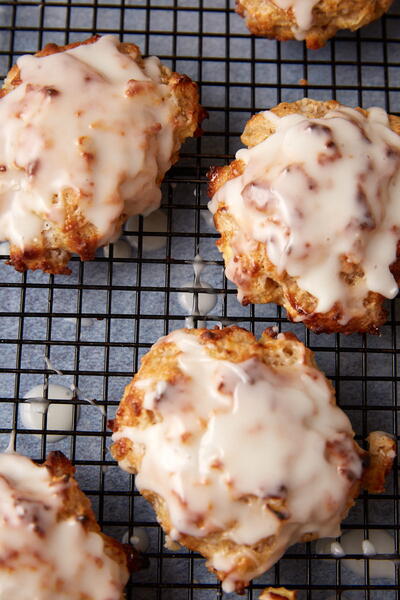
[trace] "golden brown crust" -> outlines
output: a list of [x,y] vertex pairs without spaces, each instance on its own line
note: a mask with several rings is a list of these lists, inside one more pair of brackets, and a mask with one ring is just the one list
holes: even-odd
[[[40,269],[51,274],[69,274],[72,270],[66,265],[74,252],[83,260],[90,260],[94,258],[96,250],[99,246],[99,240],[96,228],[86,220],[79,207],[79,199],[73,190],[64,190],[63,195],[65,214],[65,219],[62,227],[51,226],[42,232],[41,239],[22,250],[15,246],[11,245],[9,263],[18,271],[33,270]],[[199,105],[199,95],[197,85],[189,77],[171,71],[163,65],[161,69],[163,82],[169,86],[171,95],[176,101],[176,112],[174,119],[174,144],[171,160],[172,164],[178,160],[180,147],[187,137],[201,134],[201,122],[207,115],[206,111]],[[62,52],[84,45],[96,42],[101,37],[97,35],[81,42],[77,42],[62,46],[50,43],[34,55],[43,57]],[[20,72],[17,65],[14,65],[9,72],[0,91],[0,99],[21,83]],[[134,43],[121,43],[117,46],[121,52],[132,56],[140,65],[143,60],[139,48]],[[119,218],[117,225],[121,226],[128,216],[123,214]],[[159,173],[159,184],[164,174]]]
[[105,554],[120,566],[122,570],[128,569],[129,572],[137,571],[145,566],[146,562],[130,545],[122,544],[115,539],[102,533],[98,524],[89,499],[82,491],[74,477],[75,469],[69,460],[59,451],[49,452],[46,460],[39,468],[47,468],[51,476],[54,483],[59,482],[68,482],[68,487],[65,486],[62,509],[58,514],[59,520],[65,520],[71,518],[79,520],[86,531],[98,533],[103,538]]
[[[236,259],[242,273],[247,274],[242,304],[275,302],[285,308],[291,320],[301,319],[306,326],[316,332],[338,332],[348,334],[356,332],[378,333],[378,329],[386,320],[387,316],[383,306],[384,299],[379,293],[369,292],[364,301],[363,310],[344,325],[340,323],[342,315],[342,307],[336,303],[327,313],[314,313],[317,302],[316,298],[299,287],[295,278],[291,277],[284,271],[280,274],[268,257],[265,244],[255,242],[254,249],[251,253],[242,254]],[[214,223],[221,236],[217,243],[227,265],[233,255],[232,241],[240,230],[239,224],[235,220],[225,204],[220,203],[214,217]],[[333,100],[323,102],[306,98],[292,103],[281,103],[270,110],[280,117],[295,113],[303,114],[310,118],[321,118],[329,111],[340,107],[339,103]],[[261,114],[256,114],[247,122],[241,139],[249,148],[259,144],[275,132],[275,125]],[[236,159],[230,165],[212,168],[210,172],[209,194],[210,198],[229,180],[241,174],[244,168],[244,163]],[[342,267],[342,277],[351,285],[355,285],[363,275],[358,266],[343,262]],[[390,128],[400,135],[400,117],[389,115]],[[398,260],[390,268],[398,283],[400,283],[400,261]],[[366,114],[365,110],[357,108],[361,113]],[[400,257],[400,244],[397,251]]]
[[[291,333],[279,334],[271,328],[265,330],[258,342],[251,333],[239,327],[233,326],[222,329],[184,329],[186,333],[195,337],[213,358],[227,360],[236,363],[256,357],[268,366],[286,366],[301,364],[316,368],[313,352],[307,348]],[[126,388],[113,425],[114,432],[121,430],[124,426],[146,428],[157,422],[160,417],[157,413],[143,408],[144,390],[135,384],[139,381],[152,379],[155,387],[160,380],[175,383],[186,376],[179,369],[178,361],[179,349],[174,343],[167,339],[163,338],[143,357],[140,369]],[[188,535],[181,535],[178,542],[209,559],[217,552],[236,557],[237,565],[234,571],[242,575],[243,581],[237,581],[237,592],[246,585],[246,574],[265,563],[274,550],[276,537],[274,536],[264,539],[253,545],[244,547],[230,540],[225,532],[216,532],[201,538]],[[112,445],[111,450],[113,457],[127,470],[133,473],[140,471],[143,450],[136,446],[127,438],[121,438]],[[167,535],[171,532],[171,524],[167,507],[162,497],[150,490],[142,490],[143,496],[153,505],[157,518]],[[343,519],[360,491],[360,481],[356,480],[350,489],[347,504],[343,513]],[[379,480],[382,476],[381,465],[377,463],[374,478]],[[353,442],[358,454],[363,458],[368,455]],[[213,571],[222,580],[226,574],[221,571]],[[332,393],[331,402],[335,403],[334,389],[328,381]],[[310,541],[314,537],[307,535],[304,541]],[[273,505],[276,510],[284,507]]]
[[[317,49],[323,46],[340,29],[347,29],[354,31],[381,17],[390,7],[393,0],[319,0],[314,7],[312,13],[313,17],[312,25],[305,35],[305,41],[309,49]],[[282,41],[295,39],[292,28],[296,26],[296,22],[292,8],[285,10],[277,6],[270,0],[236,0],[236,12],[246,19],[246,25],[252,34]]]
[[384,492],[386,479],[392,468],[394,459],[396,455],[396,442],[394,438],[385,432],[379,431],[374,431],[367,438],[369,446],[369,460],[368,465],[364,472],[363,477],[362,485],[369,493],[378,494]]
[[259,600],[297,600],[297,595],[296,591],[290,590],[286,590],[288,589],[282,587],[277,588],[268,587],[263,591],[259,597]]

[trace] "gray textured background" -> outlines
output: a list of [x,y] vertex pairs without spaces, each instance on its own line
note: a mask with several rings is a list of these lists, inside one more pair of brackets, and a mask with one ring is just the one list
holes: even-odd
[[[185,312],[178,303],[179,286],[193,276],[190,262],[198,252],[208,263],[202,278],[218,290],[218,301],[208,325],[223,318],[236,320],[258,333],[278,320],[316,350],[319,364],[336,383],[340,405],[346,408],[359,439],[375,428],[397,433],[396,415],[392,409],[397,399],[397,300],[388,306],[393,322],[382,328],[382,336],[317,336],[279,319],[284,316],[275,306],[240,307],[231,286],[224,281],[223,268],[212,237],[204,236],[213,232],[199,211],[207,202],[204,171],[210,164],[221,164],[240,147],[239,134],[253,110],[268,108],[281,100],[293,101],[306,94],[317,99],[331,99],[335,84],[337,99],[350,105],[378,105],[398,113],[400,94],[400,18],[389,18],[370,25],[359,34],[341,33],[334,42],[316,52],[305,51],[302,44],[291,42],[281,45],[272,41],[250,38],[239,16],[223,11],[230,4],[219,0],[170,1],[146,2],[66,2],[0,2],[0,72],[5,74],[10,66],[9,48],[15,55],[36,50],[46,42],[66,43],[65,25],[70,27],[69,41],[84,39],[96,28],[99,32],[116,31],[123,23],[125,41],[137,42],[145,52],[160,55],[167,64],[201,82],[202,100],[210,112],[203,139],[186,143],[185,155],[164,183],[164,206],[171,230],[167,247],[143,256],[145,260],[118,261],[99,258],[91,263],[72,262],[73,275],[51,277],[41,273],[16,274],[10,267],[0,263],[0,448],[6,448],[10,431],[17,422],[16,450],[40,460],[50,449],[60,449],[77,464],[77,478],[92,499],[105,530],[120,539],[132,523],[145,526],[150,539],[150,569],[136,576],[133,599],[210,599],[219,594],[215,578],[206,571],[203,560],[182,551],[174,553],[162,549],[163,537],[148,506],[139,496],[132,497],[132,479],[116,467],[107,451],[110,441],[105,419],[95,407],[83,403],[74,434],[53,445],[25,431],[18,416],[18,403],[32,386],[46,381],[50,374],[43,361],[46,353],[65,376],[51,375],[50,382],[78,385],[84,394],[104,404],[109,419],[114,415],[122,390],[137,367],[141,354],[160,336],[184,324]],[[296,545],[275,569],[255,583],[279,583],[306,588],[308,583],[321,587],[310,592],[302,591],[299,598],[334,599],[337,576],[348,589],[341,597],[353,600],[367,598],[391,600],[397,597],[393,581],[370,579],[376,590],[360,591],[367,577],[356,577],[338,561],[313,557],[314,545]],[[398,486],[392,475],[387,495],[381,499],[361,497],[345,524],[361,527],[386,527],[391,535],[398,536]],[[67,316],[94,317],[90,328],[64,320]],[[400,15],[399,0],[392,6],[392,15]],[[248,590],[248,598],[257,598],[258,590]],[[300,78],[308,79],[308,89],[299,85]],[[191,582],[197,584],[192,590],[185,586]],[[182,10],[164,10],[168,5]],[[166,268],[165,257],[172,257]]]

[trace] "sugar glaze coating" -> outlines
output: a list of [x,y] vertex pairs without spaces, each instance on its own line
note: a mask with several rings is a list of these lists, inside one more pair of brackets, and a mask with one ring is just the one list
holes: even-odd
[[319,0],[271,0],[273,4],[284,10],[292,9],[295,17],[296,24],[292,29],[294,37],[298,40],[304,40],[308,31],[312,24],[312,13],[313,7],[317,4]]
[[171,96],[169,87],[162,82],[161,64],[156,57],[141,59],[137,50],[138,59],[119,50],[117,37],[105,36],[92,43],[87,43],[65,51],[39,57],[28,55],[18,58],[20,84],[2,98],[0,104],[0,120],[2,127],[0,146],[0,239],[8,239],[13,245],[22,249],[38,241],[47,221],[66,227],[65,191],[70,190],[79,205],[79,215],[96,228],[97,245],[102,245],[117,236],[121,225],[121,215],[148,213],[159,206],[161,195],[159,187],[160,178],[171,165],[174,148],[174,117],[178,106]]
[[[241,560],[237,553],[214,552],[207,563],[222,578],[225,592],[247,584],[249,580],[271,567],[290,545],[306,536],[337,536],[342,516],[347,511],[351,488],[362,475],[362,465],[353,440],[353,434],[348,417],[332,402],[332,390],[323,375],[314,367],[298,362],[289,366],[268,366],[255,357],[238,363],[213,358],[193,336],[184,331],[175,331],[157,344],[171,343],[177,347],[180,376],[175,375],[173,381],[139,379],[135,385],[143,394],[143,408],[158,415],[151,426],[119,426],[113,437],[114,442],[131,441],[140,457],[136,479],[138,490],[154,492],[165,501],[171,525],[168,535],[175,541],[183,535],[203,537],[223,532],[224,538],[248,549],[251,568],[239,575],[237,570]],[[252,545],[274,536],[271,552],[261,565],[252,563]],[[132,471],[130,463],[121,461],[119,465]]]
[[36,600],[72,600],[121,600],[124,585],[128,578],[128,572],[105,554],[103,537],[99,533],[85,530],[84,524],[74,518],[60,518],[63,508],[63,499],[69,484],[68,480],[54,482],[46,468],[36,466],[29,458],[15,454],[0,454],[0,600],[26,600],[28,595]]
[[[228,181],[217,191],[209,205],[214,215],[220,203],[224,203],[240,226],[239,231],[230,241],[234,253],[226,265],[226,276],[238,286],[238,298],[242,301],[246,294],[246,274],[241,271],[236,255],[250,253],[257,242],[264,243],[268,257],[278,273],[285,272],[296,279],[298,286],[316,298],[315,313],[327,312],[335,305],[340,305],[341,313],[340,324],[344,325],[362,310],[363,301],[370,290],[390,299],[398,293],[398,287],[390,268],[397,258],[397,246],[400,236],[400,137],[389,128],[387,114],[382,109],[372,108],[365,115],[353,109],[339,106],[321,118],[310,118],[298,113],[280,117],[268,110],[264,113],[266,118],[277,126],[274,134],[252,148],[238,150],[236,157],[245,167],[240,175]],[[362,271],[356,285],[349,285],[345,274],[354,267]],[[299,313],[295,320],[303,320]]]

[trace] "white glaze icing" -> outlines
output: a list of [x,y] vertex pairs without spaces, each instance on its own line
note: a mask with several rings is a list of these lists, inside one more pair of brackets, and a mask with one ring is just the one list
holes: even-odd
[[373,556],[377,554],[375,547],[371,541],[365,538],[362,542],[362,551],[365,556]]
[[74,385],[76,384],[72,384],[71,383],[70,388],[75,397],[79,398],[80,399],[97,408],[97,409],[104,417],[106,414],[106,410],[104,406],[98,404],[96,399],[85,396],[78,386]]
[[95,225],[101,246],[118,235],[120,214],[147,213],[157,208],[160,202],[159,173],[163,174],[170,166],[173,147],[173,119],[177,108],[167,85],[161,83],[160,62],[154,57],[144,59],[143,66],[117,49],[118,39],[112,36],[104,36],[96,42],[41,58],[29,55],[20,57],[17,62],[22,83],[0,100],[0,119],[2,130],[0,151],[0,239],[6,239],[19,248],[24,248],[39,237],[48,220],[62,227],[65,217],[62,191],[72,189],[79,198],[79,207],[86,219]]
[[138,552],[146,552],[150,546],[149,537],[145,528],[143,527],[133,527],[132,533],[130,536],[129,530],[125,532],[122,539],[122,543],[128,543],[132,545]]
[[82,523],[74,518],[59,521],[58,516],[63,504],[63,495],[69,485],[68,481],[53,484],[47,468],[39,468],[27,458],[17,454],[0,454],[0,600],[24,600],[28,597],[37,600],[82,600],[120,600],[123,588],[128,578],[127,570],[120,567],[105,554],[103,538],[97,533],[86,532]]
[[[196,294],[188,291],[188,292],[179,292],[179,302],[184,309],[190,312],[194,310],[194,299],[197,294],[198,299],[198,314],[203,315],[207,315],[215,306],[217,301],[217,297],[215,293],[203,293],[199,292]],[[213,290],[212,286],[206,282],[200,281],[199,288]],[[182,287],[193,288],[194,286],[193,280],[182,283]]]
[[12,454],[16,453],[14,447],[15,449],[16,437],[16,432],[14,428],[10,433],[9,441],[8,444],[6,448],[3,452],[6,454]]
[[193,317],[192,316],[189,316],[185,317],[185,328],[191,329],[195,328],[195,321]]
[[47,369],[53,371],[57,374],[61,376],[63,375],[63,372],[54,366],[49,357],[45,356],[44,359]]
[[[50,383],[47,390],[47,401],[45,398],[44,386],[40,384],[30,389],[24,396],[25,401],[19,407],[19,412],[23,426],[28,429],[32,429],[43,430],[45,421],[45,414],[47,413],[46,429],[43,434],[33,434],[39,438],[46,433],[46,441],[53,443],[59,441],[65,437],[73,430],[74,424],[74,414],[76,409],[76,417],[78,420],[80,413],[80,407],[73,404],[65,404],[61,400],[73,400],[73,393],[68,387]],[[65,431],[65,434],[55,434],[47,433],[53,430]]]
[[205,267],[204,261],[203,260],[200,254],[196,254],[196,255],[193,262],[193,267],[195,280],[199,282],[201,274],[202,273]]
[[[254,544],[264,538],[278,534],[274,550],[262,568],[248,573],[248,580],[271,567],[288,547],[308,532],[319,536],[338,535],[341,517],[352,481],[361,475],[361,462],[353,447],[351,426],[344,413],[330,402],[331,392],[321,372],[299,363],[287,368],[271,369],[256,359],[237,364],[212,358],[193,336],[183,331],[176,331],[161,340],[172,342],[180,348],[179,367],[185,377],[177,380],[175,384],[149,379],[138,381],[136,386],[144,392],[144,409],[157,411],[162,418],[149,428],[123,427],[112,436],[114,441],[127,437],[143,450],[143,456],[136,482],[139,490],[152,490],[165,499],[172,524],[169,534],[172,540],[178,540],[180,533],[203,537],[215,531],[226,531],[225,535],[238,544]],[[235,566],[240,555],[227,556],[222,553],[210,560],[211,566],[227,571],[224,586],[226,592],[234,588],[237,577]],[[286,499],[287,521],[283,521],[270,506],[273,497]],[[129,469],[129,464],[122,462],[121,467]]]
[[311,28],[313,19],[312,16],[312,12],[314,7],[320,0],[271,0],[273,4],[284,10],[292,10],[296,21],[296,25],[292,27],[292,32],[297,40],[304,40],[309,29]]
[[[280,118],[270,112],[263,113],[276,124],[276,132],[264,141],[252,148],[239,150],[236,157],[245,163],[244,173],[223,185],[208,206],[214,214],[220,202],[225,202],[240,228],[239,234],[232,241],[233,255],[226,265],[226,276],[239,286],[239,301],[245,296],[246,277],[234,257],[252,252],[257,242],[265,243],[269,260],[276,266],[278,272],[286,272],[297,279],[298,285],[317,299],[316,313],[328,311],[338,301],[344,310],[340,321],[343,325],[360,310],[363,299],[370,290],[392,299],[399,290],[389,267],[395,260],[400,228],[400,137],[389,128],[387,114],[380,108],[369,109],[367,117],[352,109],[342,106],[320,119],[310,119],[296,113]],[[355,287],[346,284],[341,274],[343,255],[363,269],[364,276]]]
[[339,542],[335,541],[331,543],[330,548],[330,552],[331,552],[333,556],[340,557],[346,556],[344,551],[343,548]]
[[189,317],[185,317],[185,328],[191,329],[198,328],[207,328],[207,322],[202,320],[196,320],[191,316],[187,316]]
[[[215,293],[210,294],[194,292],[180,292],[178,299],[182,307],[193,315],[207,315],[214,307],[217,301],[217,297]],[[201,280],[201,273],[203,272],[205,265],[201,256],[197,254],[194,259],[193,264],[194,276],[193,281],[183,283],[182,287],[206,288],[210,290],[213,289],[211,285]]]

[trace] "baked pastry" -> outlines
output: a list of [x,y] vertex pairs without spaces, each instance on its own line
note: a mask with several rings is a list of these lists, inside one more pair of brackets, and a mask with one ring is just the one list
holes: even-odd
[[267,587],[262,593],[259,598],[259,600],[296,600],[298,594],[294,591],[290,591],[282,587],[278,588]]
[[49,44],[37,54],[20,57],[9,73],[0,94],[0,120],[2,132],[0,144],[0,240],[10,241],[10,262],[17,270],[38,269],[51,273],[70,273],[67,264],[73,252],[84,260],[92,259],[97,248],[117,239],[122,223],[132,214],[146,214],[159,207],[161,196],[159,186],[165,173],[178,158],[179,148],[186,138],[199,132],[199,125],[205,114],[199,103],[197,86],[187,76],[172,72],[155,57],[143,59],[137,46],[107,35],[92,37],[84,42],[60,46]]
[[241,139],[250,148],[238,150],[234,161],[228,166],[215,168],[210,171],[209,206],[221,238],[217,244],[224,257],[227,277],[238,286],[238,297],[242,304],[275,302],[285,308],[291,321],[300,321],[316,332],[376,332],[387,318],[383,306],[384,297],[392,298],[397,294],[399,281],[400,197],[400,118],[388,115],[381,109],[351,109],[333,101],[322,102],[309,99],[305,99],[292,103],[284,103],[249,119]]
[[74,468],[61,452],[51,452],[43,465],[37,465],[27,458],[16,453],[0,455],[0,598],[18,600],[54,600],[120,600],[124,598],[123,589],[128,579],[130,570],[139,569],[140,559],[132,549],[101,533],[89,500],[79,488],[74,476]]
[[251,33],[262,36],[283,41],[292,39],[305,40],[308,48],[317,49],[321,47],[341,29],[348,29],[354,31],[381,17],[390,7],[393,0],[236,0],[236,12],[246,19],[246,24]]
[[[140,369],[126,389],[113,424],[112,454],[122,468],[136,474],[136,485],[144,497],[151,502],[169,541],[180,544],[207,557],[207,565],[222,581],[225,592],[242,591],[249,581],[270,568],[282,555],[288,546],[298,541],[338,535],[341,522],[357,496],[367,469],[368,455],[353,441],[353,432],[348,418],[335,403],[333,387],[316,367],[312,353],[293,334],[279,334],[268,328],[258,342],[247,330],[235,326],[224,329],[180,329],[159,340],[144,358]],[[374,489],[376,473],[368,479],[369,489]],[[388,437],[391,459],[394,451],[394,440]],[[372,443],[370,453],[376,454]]]

